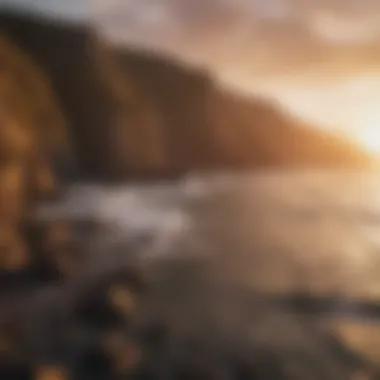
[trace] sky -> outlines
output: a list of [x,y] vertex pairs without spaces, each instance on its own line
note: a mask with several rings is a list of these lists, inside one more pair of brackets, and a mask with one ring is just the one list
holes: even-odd
[[120,42],[153,48],[173,53],[186,60],[207,66],[225,83],[239,90],[261,94],[278,100],[292,112],[320,126],[355,136],[369,148],[380,153],[380,0],[0,0],[0,4],[8,2],[14,5],[33,6],[46,12],[65,17],[89,19],[96,22],[108,36]]

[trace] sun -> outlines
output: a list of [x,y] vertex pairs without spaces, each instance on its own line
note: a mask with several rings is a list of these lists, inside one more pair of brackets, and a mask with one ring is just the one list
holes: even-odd
[[362,145],[368,150],[372,153],[380,155],[380,119],[378,125],[374,126],[362,126],[361,131],[357,133],[357,139],[361,145]]

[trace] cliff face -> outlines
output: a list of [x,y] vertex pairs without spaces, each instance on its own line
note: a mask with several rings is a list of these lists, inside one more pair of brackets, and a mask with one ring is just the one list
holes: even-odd
[[208,73],[201,70],[185,67],[168,58],[112,46],[101,39],[89,26],[53,22],[26,15],[16,15],[8,12],[0,15],[0,23],[2,31],[35,60],[49,78],[58,101],[67,118],[82,176],[107,180],[123,180],[136,177],[145,178],[180,175],[192,170],[235,168],[254,168],[264,166],[361,167],[368,165],[368,157],[344,140],[303,127],[271,105],[256,99],[248,99],[219,88]]
[[[0,17],[1,29],[37,62],[50,79],[53,88],[68,119],[76,153],[81,165],[81,175],[106,179],[127,178],[134,173],[149,171],[162,161],[149,140],[157,128],[153,112],[141,98],[129,78],[119,72],[117,63],[108,48],[91,28],[80,25],[69,25],[53,23],[42,19],[7,13]],[[146,130],[153,130],[151,134]]]
[[219,143],[223,152],[224,148],[229,152],[229,158],[234,165],[246,167],[290,167],[313,168],[363,168],[367,166],[371,159],[353,143],[337,136],[317,129],[293,118],[273,105],[257,99],[247,98],[223,92],[217,90],[210,105],[210,111],[211,117],[215,122],[216,135],[220,137]]
[[347,141],[305,125],[282,112],[273,105],[260,99],[247,97],[229,92],[219,87],[207,72],[182,66],[164,58],[147,53],[138,53],[125,49],[119,49],[118,54],[125,73],[132,75],[139,87],[156,107],[162,119],[167,143],[166,148],[173,164],[177,164],[177,170],[224,168],[254,168],[264,166],[329,167],[359,167],[368,165],[369,158],[355,146]]
[[4,37],[0,35],[0,192],[0,283],[5,273],[22,270],[33,261],[23,235],[22,228],[28,215],[32,212],[35,201],[48,198],[56,192],[60,170],[65,166],[65,162],[71,155],[69,139],[66,133],[67,128],[64,117],[45,76],[38,68],[31,59]]
[[72,157],[71,140],[68,131],[66,119],[44,72],[40,70],[30,57],[6,38],[0,35],[0,56],[1,64],[0,73],[1,127],[0,148],[1,164],[6,165],[29,165],[31,170],[28,175],[32,176],[33,168],[46,167],[46,171],[56,171],[58,175],[70,162]]
[[216,164],[213,160],[215,140],[212,131],[212,126],[209,121],[208,108],[209,97],[213,88],[213,81],[207,72],[183,68],[174,61],[147,53],[124,49],[118,49],[115,53],[125,74],[133,77],[136,84],[145,97],[156,109],[163,128],[162,132],[164,148],[167,153],[171,168],[175,172],[182,172],[192,168],[210,167]]

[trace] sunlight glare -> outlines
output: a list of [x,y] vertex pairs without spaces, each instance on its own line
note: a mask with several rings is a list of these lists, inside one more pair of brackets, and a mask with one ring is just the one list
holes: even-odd
[[357,137],[360,143],[367,149],[372,153],[376,154],[380,154],[380,120],[379,118],[379,122],[375,125],[364,127],[363,125],[363,129],[357,135]]

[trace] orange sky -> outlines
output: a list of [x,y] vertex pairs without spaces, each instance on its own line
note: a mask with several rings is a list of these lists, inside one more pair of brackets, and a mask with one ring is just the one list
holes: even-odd
[[325,127],[341,130],[359,138],[370,148],[380,152],[380,0],[0,0],[0,4],[7,2],[40,7],[44,11],[72,17],[90,18],[98,23],[109,36],[120,41],[171,51],[188,60],[198,62],[212,69],[225,82],[244,91],[257,92],[277,99],[294,112]]

